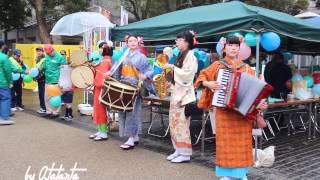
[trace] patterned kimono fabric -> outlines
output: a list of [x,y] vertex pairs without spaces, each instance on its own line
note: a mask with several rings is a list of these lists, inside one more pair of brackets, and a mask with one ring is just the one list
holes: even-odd
[[[150,79],[152,79],[152,75],[153,73],[152,68],[149,64],[147,58],[140,52],[137,50],[133,52],[130,51],[127,56],[117,73],[116,78],[120,80],[120,81],[124,81],[129,83],[134,86],[137,86],[139,81],[138,76],[139,72],[143,74]],[[119,133],[120,137],[128,137],[137,135],[141,133],[141,114],[142,102],[142,98],[140,94],[137,95],[136,101],[134,105],[134,111],[130,112],[119,112]]]
[[[195,57],[189,55],[189,53],[193,53],[193,51],[189,51],[188,54],[184,60],[182,68],[174,67],[174,80],[173,91],[171,95],[170,107],[169,114],[169,120],[170,132],[172,143],[174,148],[179,154],[188,156],[192,156],[192,149],[190,133],[190,128],[189,130],[190,122],[190,117],[186,118],[185,113],[185,105],[190,102],[195,101],[195,94],[193,90],[193,81],[195,74],[197,70],[197,61]],[[194,98],[192,98],[186,102],[183,101],[187,94],[191,95],[191,97],[193,93]],[[188,81],[180,82],[179,83],[179,79],[184,79],[181,77],[188,77]],[[190,84],[186,86],[182,84]]]
[[[252,144],[252,121],[249,120],[235,111],[217,107],[216,110],[216,177],[226,176],[236,178],[245,178],[249,170],[249,167],[253,165]],[[196,84],[200,85],[199,84],[204,81],[211,81],[216,79],[219,69],[225,67],[219,62],[215,62],[209,67],[201,72],[197,80]],[[206,99],[203,99],[201,106],[211,106],[212,100],[212,92],[206,91]],[[243,62],[239,60],[232,62],[232,60],[226,58],[225,61],[235,69],[240,66]],[[247,64],[239,69],[241,72],[245,72],[254,76],[254,72]],[[207,98],[210,98],[210,101],[208,102]]]
[[95,67],[96,73],[95,71],[94,86],[94,100],[93,108],[94,106],[93,120],[94,124],[96,124],[98,132],[106,133],[108,131],[107,127],[108,123],[108,116],[106,111],[106,107],[102,104],[100,103],[99,98],[101,90],[103,86],[104,80],[104,73],[108,72],[111,68],[112,66],[112,62],[111,57],[105,57],[100,63],[100,64]]

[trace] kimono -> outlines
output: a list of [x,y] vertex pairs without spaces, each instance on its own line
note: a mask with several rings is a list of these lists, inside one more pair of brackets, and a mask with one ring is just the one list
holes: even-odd
[[[242,178],[246,177],[249,167],[253,165],[252,144],[252,132],[253,124],[252,120],[248,120],[243,116],[235,111],[223,108],[216,107],[216,176],[227,176],[237,178]],[[211,65],[207,68],[201,71],[199,76],[196,81],[195,86],[197,87],[201,86],[203,81],[216,81],[219,69],[224,67],[220,61],[216,61]],[[212,101],[213,93],[209,88],[204,88],[202,95],[198,103],[198,107],[204,109],[212,109]],[[225,61],[235,69],[244,63],[240,60],[233,61],[233,60],[226,58]],[[254,71],[247,64],[238,69],[242,72],[245,72],[254,75]]]
[[186,118],[184,110],[185,110],[185,105],[192,102],[196,101],[196,98],[193,83],[194,77],[197,72],[198,66],[197,60],[192,50],[190,50],[184,59],[182,68],[174,67],[173,72],[174,70],[174,85],[172,85],[173,90],[171,96],[170,106],[169,113],[169,120],[170,132],[172,143],[175,149],[179,154],[183,155],[192,156],[192,149],[190,133],[190,128],[189,130],[190,122],[190,118]]
[[107,132],[108,117],[107,115],[106,108],[104,105],[100,103],[99,98],[101,90],[103,86],[104,80],[104,73],[108,72],[111,68],[112,66],[112,62],[111,57],[106,56],[95,68],[94,87],[94,99],[93,106],[94,110],[93,117],[93,121],[97,126],[97,130],[104,133]]
[[[111,72],[115,71],[114,77],[120,81],[124,81],[134,86],[137,86],[139,82],[138,74],[141,73],[147,77],[147,79],[152,80],[153,75],[153,71],[152,67],[149,63],[145,55],[138,50],[133,51],[129,50],[125,54],[125,59],[118,69],[114,71],[114,67],[118,67],[115,65],[111,71]],[[141,120],[142,100],[142,96],[138,93],[134,106],[134,110],[131,112],[119,112],[118,116],[119,118],[119,133],[120,137],[128,137],[137,135],[141,133]],[[148,80],[143,81],[143,86],[149,91],[151,91],[153,86]]]

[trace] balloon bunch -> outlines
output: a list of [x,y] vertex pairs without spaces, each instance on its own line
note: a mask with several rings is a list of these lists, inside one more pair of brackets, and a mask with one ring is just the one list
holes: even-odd
[[47,85],[45,91],[48,96],[50,96],[49,103],[54,107],[59,107],[61,105],[62,101],[61,94],[61,90],[58,86],[54,85]]

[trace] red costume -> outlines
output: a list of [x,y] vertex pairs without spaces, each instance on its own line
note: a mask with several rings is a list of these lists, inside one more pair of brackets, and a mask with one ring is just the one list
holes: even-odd
[[105,56],[103,60],[96,66],[95,67],[94,87],[94,102],[93,106],[94,110],[93,117],[93,121],[96,125],[103,124],[107,124],[108,122],[108,116],[106,112],[106,107],[102,104],[100,103],[99,98],[101,90],[103,86],[104,80],[104,74],[110,70],[112,66],[112,60],[110,56]]

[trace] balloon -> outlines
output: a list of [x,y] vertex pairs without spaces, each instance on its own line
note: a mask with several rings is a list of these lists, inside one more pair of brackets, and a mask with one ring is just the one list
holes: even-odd
[[292,53],[289,52],[285,52],[281,54],[283,55],[285,61],[291,60],[293,57]]
[[293,75],[292,80],[293,81],[299,81],[303,80],[303,78],[299,73],[298,75],[297,73]]
[[122,57],[123,53],[122,52],[117,50],[113,50],[113,54],[112,57],[113,62],[117,61]]
[[24,63],[25,69],[26,67],[25,71],[27,71],[29,69],[26,63],[25,65]]
[[174,62],[175,58],[173,57],[171,57],[168,62],[170,64],[174,64]]
[[173,54],[174,56],[178,56],[180,52],[180,51],[177,47],[173,49]]
[[244,38],[246,44],[250,46],[256,46],[256,34],[254,32],[250,32],[246,34]]
[[205,68],[209,66],[210,64],[209,58],[208,57],[205,51],[199,51],[198,53],[199,55],[198,62],[201,62],[199,61],[203,62],[203,68]]
[[265,32],[267,33],[263,33],[261,37],[261,44],[263,48],[267,51],[273,51],[275,50],[280,46],[281,40],[278,34],[277,34],[273,32]]
[[23,78],[23,82],[25,83],[29,83],[33,81],[33,77],[30,75],[25,75]]
[[198,61],[198,70],[200,71],[205,68],[203,67],[205,66],[203,61]]
[[239,59],[241,60],[245,60],[249,58],[251,54],[251,48],[245,43],[241,43],[240,46]]
[[314,81],[312,76],[305,76],[304,75],[303,80],[307,81],[307,88],[311,88],[313,85]]
[[199,61],[200,58],[199,49],[198,48],[194,48],[196,49],[193,49],[194,54]]
[[19,73],[12,73],[12,80],[15,81],[19,79],[21,77]]
[[61,105],[62,101],[61,96],[54,96],[50,98],[49,101],[50,105],[54,107],[57,107]]
[[222,48],[223,50],[223,45],[221,43],[217,43],[216,47],[216,51],[220,56],[221,58],[223,54]]
[[30,75],[34,78],[38,76],[39,74],[39,72],[38,68],[32,68],[30,71]]
[[148,63],[153,66],[155,63],[155,58],[148,58]]
[[140,47],[140,52],[146,56],[148,56],[148,50],[146,48],[142,47]]
[[163,70],[158,64],[155,64],[154,67],[153,72],[153,76],[158,75],[156,74],[161,74]]
[[168,57],[167,55],[163,54],[159,54],[157,57],[156,63],[157,62],[161,67],[162,65],[167,63],[169,58]]
[[59,96],[61,95],[61,91],[59,87],[55,85],[47,85],[45,91],[48,96]]
[[315,84],[317,85],[314,85],[313,89],[312,87],[312,91],[315,95],[316,94],[320,96],[320,84]]
[[163,54],[167,55],[169,58],[170,59],[173,55],[173,49],[170,47],[165,47],[163,50]]
[[99,54],[99,51],[95,51],[91,53],[89,57],[89,60],[93,62],[93,64],[98,64],[103,60],[103,56]]

